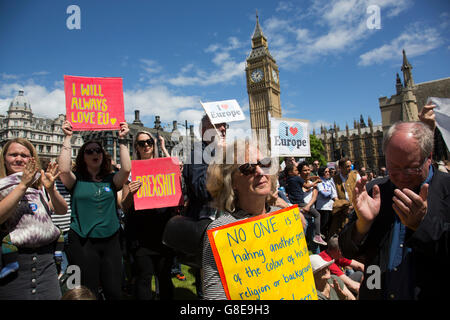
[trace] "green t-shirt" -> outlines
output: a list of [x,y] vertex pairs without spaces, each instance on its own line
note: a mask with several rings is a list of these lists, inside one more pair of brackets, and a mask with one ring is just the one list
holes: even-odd
[[104,178],[102,182],[85,181],[78,174],[76,183],[72,190],[72,204],[71,229],[75,231],[80,237],[87,238],[105,238],[114,234],[119,228],[119,222],[117,214],[116,199],[116,189],[113,182],[114,172]]
[[[330,288],[330,297],[328,298],[324,296],[321,292],[318,292],[318,296],[319,300],[340,300],[338,295],[335,289],[334,288]],[[345,286],[344,282],[339,277],[335,275],[331,275],[330,279],[327,280],[327,281],[331,286],[333,283],[333,279],[336,279],[341,289],[343,289]]]

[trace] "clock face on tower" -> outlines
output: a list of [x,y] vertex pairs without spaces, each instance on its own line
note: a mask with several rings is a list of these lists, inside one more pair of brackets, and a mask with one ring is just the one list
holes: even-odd
[[252,70],[251,77],[252,81],[256,83],[261,81],[263,78],[263,72],[262,70],[258,68],[253,71]]
[[275,83],[278,83],[278,77],[276,71],[272,69],[272,76],[274,80]]

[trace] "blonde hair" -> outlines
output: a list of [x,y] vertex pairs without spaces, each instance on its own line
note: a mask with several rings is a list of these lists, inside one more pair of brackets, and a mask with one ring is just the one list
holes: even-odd
[[[9,140],[3,147],[1,152],[0,163],[0,178],[4,178],[8,175],[7,173],[5,161],[5,157],[8,150],[11,145],[11,144],[16,143],[21,145],[27,148],[29,151],[32,157],[35,159],[36,163],[36,167],[40,173],[41,168],[41,162],[38,155],[36,150],[31,142],[30,143],[27,139],[21,138],[14,138],[16,139]],[[32,187],[37,189],[41,187],[41,181],[42,180],[38,179],[37,180],[32,186]]]
[[136,134],[133,145],[133,159],[137,160],[141,160],[141,156],[137,149],[138,144],[137,146],[138,137],[143,134],[145,134],[149,136],[153,141],[154,142],[153,147],[153,158],[157,158],[158,157],[158,153],[157,140],[150,132],[146,131],[140,131],[136,133]]
[[[246,140],[235,140],[233,144],[227,146],[223,153],[222,163],[214,163],[209,165],[207,171],[206,186],[208,191],[213,199],[212,206],[221,211],[234,212],[238,206],[238,196],[233,188],[233,175],[238,170],[239,166],[248,161],[250,157],[250,141]],[[238,158],[238,151],[242,151],[241,147],[238,147],[244,145],[245,150],[244,159]],[[273,189],[276,184],[271,181],[274,179],[274,175],[268,175],[271,182],[271,193],[273,193]],[[266,203],[274,196],[268,195]],[[231,160],[230,155],[232,158],[232,164],[226,162]]]

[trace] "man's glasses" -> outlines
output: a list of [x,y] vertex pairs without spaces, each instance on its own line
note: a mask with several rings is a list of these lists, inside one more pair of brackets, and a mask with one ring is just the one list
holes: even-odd
[[151,139],[147,139],[149,140],[143,140],[137,141],[137,145],[141,147],[145,147],[146,144],[150,147],[154,145],[153,140]]
[[99,147],[95,148],[85,149],[85,153],[88,155],[92,155],[94,152],[98,154],[101,154],[102,153],[102,149]]
[[260,161],[257,161],[257,163],[249,164],[251,163],[246,163],[242,165],[239,167],[239,171],[244,175],[246,176],[254,174],[256,171],[256,167],[258,166],[262,169],[271,167],[272,163],[270,158],[265,158]]
[[402,173],[405,175],[415,175],[420,174],[424,166],[429,158],[427,156],[421,166],[414,168],[407,168],[403,169],[395,168],[389,168],[388,166],[388,173],[391,174],[397,174]]

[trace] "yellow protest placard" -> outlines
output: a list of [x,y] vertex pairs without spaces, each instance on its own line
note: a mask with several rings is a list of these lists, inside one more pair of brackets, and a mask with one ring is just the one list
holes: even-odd
[[302,225],[298,205],[271,213],[258,216],[209,230],[208,235],[227,298],[233,300],[317,300],[317,295],[305,237]]

